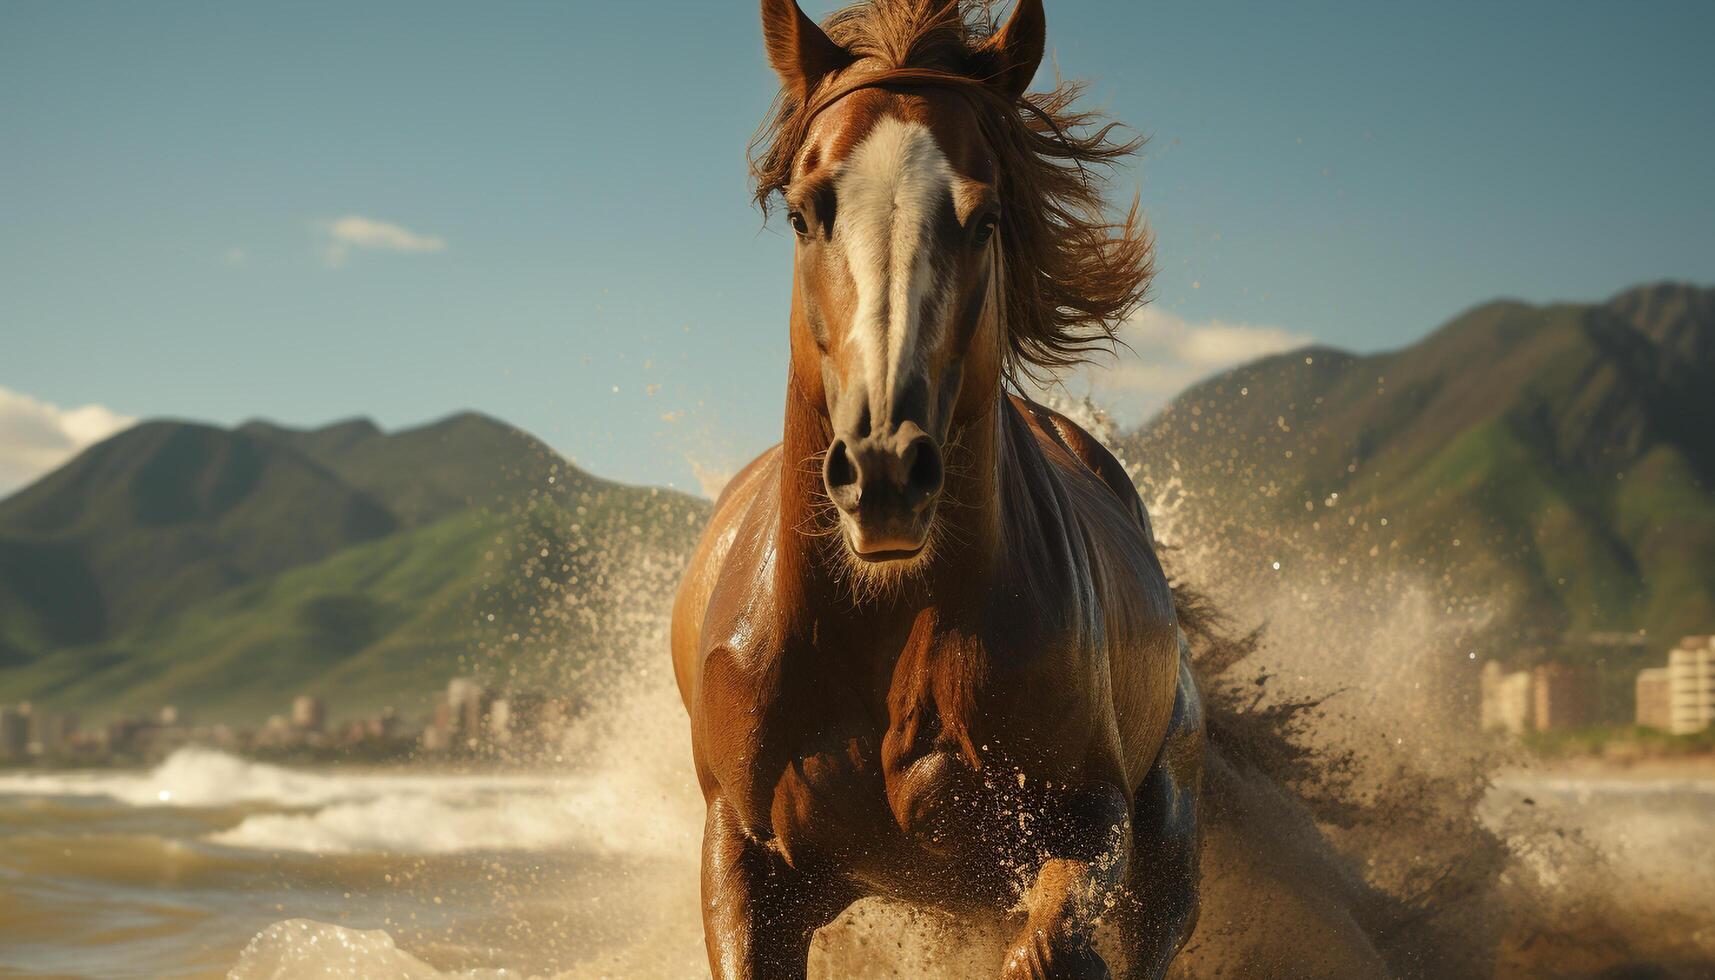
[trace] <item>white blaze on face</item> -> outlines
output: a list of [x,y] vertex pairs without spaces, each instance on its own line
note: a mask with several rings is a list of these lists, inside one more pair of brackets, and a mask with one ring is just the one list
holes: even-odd
[[951,195],[954,172],[929,130],[921,124],[888,117],[879,122],[843,163],[835,183],[838,206],[834,240],[845,256],[857,291],[856,311],[846,342],[860,347],[871,416],[880,424],[891,417],[896,399],[927,351],[938,341],[939,316],[925,324],[924,310],[942,305],[944,286],[936,278],[931,254],[936,217]]

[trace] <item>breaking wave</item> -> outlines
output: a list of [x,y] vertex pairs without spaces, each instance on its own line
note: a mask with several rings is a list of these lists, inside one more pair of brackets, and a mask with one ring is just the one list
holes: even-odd
[[[569,851],[609,857],[674,858],[700,847],[700,827],[681,767],[689,755],[688,741],[668,739],[659,744],[684,749],[653,767],[634,764],[636,752],[622,752],[619,759],[590,754],[582,760],[585,769],[551,777],[505,778],[437,777],[411,779],[378,795],[357,798],[356,794],[306,813],[271,813],[248,816],[236,827],[210,836],[212,842],[226,846],[312,853],[373,852],[431,854],[495,851]],[[631,703],[617,707],[613,715],[658,715],[679,708],[674,702],[655,697],[647,706]]]
[[[605,760],[593,752],[583,758],[584,769],[551,775],[501,775],[302,772],[283,767],[251,762],[212,749],[182,748],[149,773],[26,774],[0,777],[0,794],[31,797],[108,799],[134,807],[254,809],[235,826],[205,836],[206,841],[227,847],[312,854],[388,853],[401,854],[571,850],[604,856],[673,857],[696,847],[700,822],[682,816],[690,805],[680,762],[690,754],[687,742],[668,738],[656,744],[664,748],[659,766],[638,765],[635,750]],[[657,717],[679,707],[670,700],[655,696],[648,705],[622,704],[599,720],[610,725],[621,715]]]
[[290,806],[314,806],[362,794],[360,781],[293,771],[285,768],[247,761],[216,750],[192,747],[177,750],[162,763],[146,773],[98,772],[23,774],[0,776],[0,793],[28,796],[106,798],[134,806],[214,807],[253,803],[269,803]]

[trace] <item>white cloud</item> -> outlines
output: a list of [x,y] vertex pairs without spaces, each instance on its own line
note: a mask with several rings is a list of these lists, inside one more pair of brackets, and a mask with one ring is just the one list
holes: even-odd
[[329,265],[334,268],[342,264],[352,249],[371,249],[410,253],[428,253],[444,251],[448,246],[442,237],[414,232],[399,225],[358,215],[346,215],[326,224],[325,231],[329,239],[324,255]]
[[0,494],[8,493],[55,468],[86,447],[134,424],[135,419],[93,404],[67,410],[0,386]]
[[1105,409],[1126,424],[1139,423],[1188,386],[1225,369],[1312,343],[1311,337],[1274,326],[1232,323],[1220,321],[1192,322],[1171,312],[1147,305],[1122,327],[1119,336],[1131,349],[1120,348],[1115,358],[1098,357],[1096,364],[1081,368],[1065,385],[1075,393],[1090,392]]

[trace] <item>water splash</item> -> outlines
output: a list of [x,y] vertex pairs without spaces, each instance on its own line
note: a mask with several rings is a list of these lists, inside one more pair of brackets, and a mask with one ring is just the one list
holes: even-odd
[[[1151,458],[1147,467],[1131,462],[1173,575],[1182,583],[1205,584],[1226,625],[1201,638],[1217,746],[1210,759],[1203,915],[1175,976],[1540,976],[1639,968],[1648,975],[1695,976],[1715,961],[1708,888],[1650,888],[1676,872],[1667,854],[1708,855],[1703,798],[1675,794],[1673,807],[1639,809],[1632,795],[1596,796],[1515,776],[1492,787],[1492,772],[1508,761],[1470,731],[1471,643],[1498,610],[1429,572],[1353,560],[1350,554],[1197,495],[1169,458]],[[666,661],[667,608],[684,545],[642,548],[622,523],[585,545],[578,572],[542,598],[539,571],[524,561],[496,587],[528,577],[532,605],[521,607],[542,643],[493,647],[493,664],[512,678],[579,692],[587,707],[553,787],[500,823],[461,827],[459,813],[392,811],[380,800],[336,802],[316,814],[254,818],[233,831],[276,843],[295,836],[310,849],[403,846],[378,830],[386,824],[439,825],[449,849],[455,839],[581,850],[608,860],[539,887],[556,913],[552,930],[519,931],[544,945],[545,976],[671,977],[704,975],[696,881],[701,805],[690,775],[687,730]],[[866,900],[815,938],[812,977],[991,976],[1002,938],[933,913]],[[233,973],[243,980],[326,970],[419,977],[513,976],[505,972],[474,974],[458,954],[413,940],[404,953],[390,936],[295,920],[258,935]],[[552,553],[565,543],[538,521],[509,555]],[[1117,434],[1088,400],[1058,406],[1101,438]],[[1634,830],[1603,832],[1609,818]]]

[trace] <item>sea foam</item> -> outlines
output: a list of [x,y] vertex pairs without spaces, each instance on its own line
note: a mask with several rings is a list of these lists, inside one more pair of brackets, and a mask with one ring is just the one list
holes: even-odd
[[322,806],[338,802],[368,800],[402,793],[431,795],[451,790],[504,792],[552,787],[553,779],[545,776],[493,775],[480,776],[420,774],[379,771],[349,774],[299,771],[279,766],[248,761],[218,750],[189,746],[175,751],[157,767],[144,773],[130,772],[27,773],[0,776],[0,794],[20,796],[106,798],[132,806],[215,807],[243,805],[270,805],[289,808]]
[[285,980],[311,976],[336,980],[365,980],[383,976],[400,980],[497,980],[522,976],[506,970],[476,970],[446,973],[399,949],[388,932],[377,930],[359,930],[299,919],[277,922],[252,939],[229,974],[229,980]]

